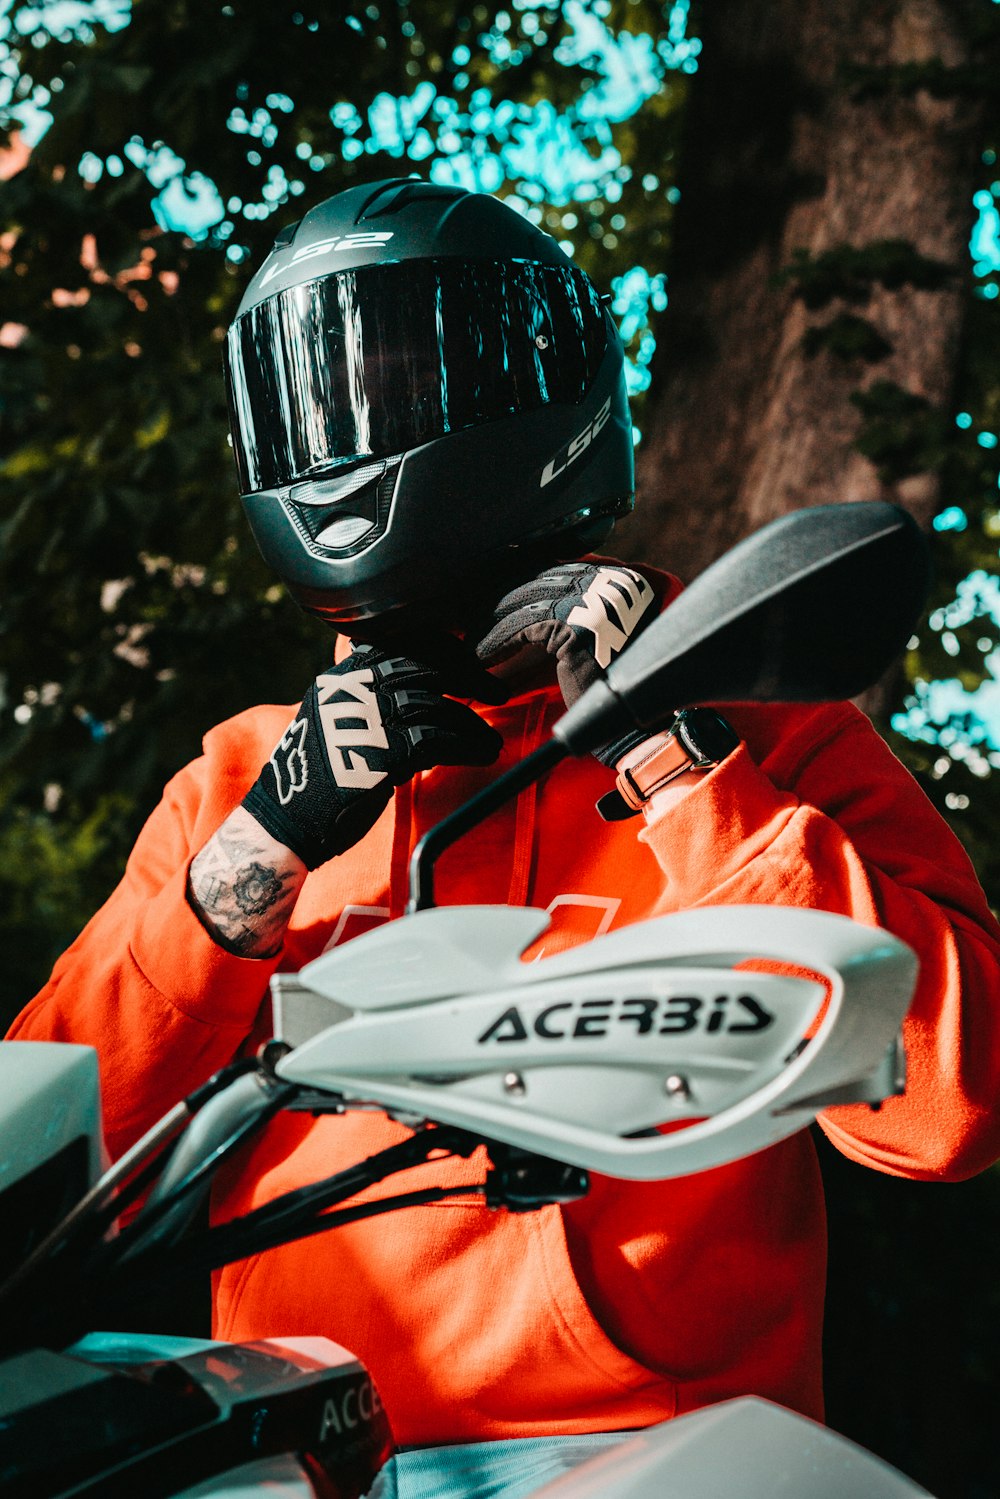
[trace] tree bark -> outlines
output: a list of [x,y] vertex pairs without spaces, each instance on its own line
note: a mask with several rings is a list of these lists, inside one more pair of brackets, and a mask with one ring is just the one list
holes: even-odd
[[[703,64],[692,88],[669,290],[638,455],[639,506],[615,537],[619,554],[656,561],[689,579],[748,532],[790,509],[822,503],[885,498],[905,505],[927,526],[938,505],[938,476],[930,471],[887,480],[855,447],[863,419],[851,395],[888,380],[937,409],[947,409],[958,356],[976,152],[977,107],[965,96],[859,89],[849,69],[898,69],[939,60],[949,70],[969,60],[953,7],[927,0],[714,0],[703,8]],[[869,296],[833,300],[811,311],[782,273],[800,248],[815,257],[843,246],[863,247],[883,240],[908,240],[921,255],[952,267],[955,275],[938,290],[872,283]],[[891,349],[873,361],[804,349],[805,334],[846,311],[866,319]]]

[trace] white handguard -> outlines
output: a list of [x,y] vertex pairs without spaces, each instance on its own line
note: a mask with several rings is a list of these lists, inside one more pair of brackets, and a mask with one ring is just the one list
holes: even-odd
[[[800,1130],[829,1104],[881,1100],[903,1089],[900,1027],[913,993],[918,965],[912,950],[893,936],[830,913],[754,906],[708,908],[644,921],[554,956],[524,964],[520,955],[547,926],[547,913],[529,909],[466,906],[426,910],[372,931],[320,957],[296,975],[272,979],[278,1034],[297,1044],[276,1069],[288,1081],[343,1095],[347,1103],[377,1105],[409,1122],[423,1118],[452,1125],[587,1169],[622,1178],[653,1179],[683,1175],[747,1156]],[[813,971],[826,982],[742,969],[737,966],[760,959]],[[664,1136],[657,1125],[696,1120]]]

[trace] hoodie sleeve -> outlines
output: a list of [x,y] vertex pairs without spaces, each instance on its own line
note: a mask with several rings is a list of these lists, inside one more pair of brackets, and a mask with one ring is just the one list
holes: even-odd
[[96,1046],[101,1060],[103,1111],[108,1148],[115,1158],[171,1106],[233,1058],[251,1031],[279,959],[249,960],[227,953],[212,940],[186,901],[189,861],[242,797],[261,760],[256,734],[250,732],[249,752],[236,759],[226,749],[241,738],[216,729],[206,740],[206,753],[173,778],[137,839],[120,884],[57,963],[47,985],[14,1021],[8,1039],[74,1042]]
[[655,854],[667,883],[672,907],[749,903],[797,906],[840,913],[893,933],[915,949],[921,966],[918,986],[904,1027],[907,1091],[875,1112],[863,1104],[829,1109],[818,1122],[843,1154],[891,1174],[922,1179],[960,1180],[989,1166],[1000,1154],[1000,932],[966,853],[919,787],[864,716],[847,704],[806,710],[726,709],[746,742],[676,805],[649,821],[639,836]]

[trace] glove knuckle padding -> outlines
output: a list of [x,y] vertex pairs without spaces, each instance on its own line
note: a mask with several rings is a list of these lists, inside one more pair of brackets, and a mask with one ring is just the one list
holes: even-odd
[[312,868],[350,847],[371,828],[391,797],[393,788],[434,764],[492,763],[502,746],[500,736],[467,707],[444,697],[440,675],[402,656],[387,657],[372,647],[357,647],[346,660],[318,677],[242,803],[264,827]]
[[398,690],[391,694],[391,700],[394,711],[393,716],[403,721],[424,717],[433,712],[436,706],[442,699],[431,692],[423,691]]

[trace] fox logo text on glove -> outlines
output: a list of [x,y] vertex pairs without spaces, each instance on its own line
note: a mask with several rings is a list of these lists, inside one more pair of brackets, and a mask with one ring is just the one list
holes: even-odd
[[[388,741],[372,686],[374,672],[367,668],[343,676],[321,675],[316,681],[318,710],[330,769],[338,785],[346,788],[369,789],[386,779],[387,771],[373,769],[355,746],[388,750]],[[279,802],[284,806],[308,785],[309,757],[307,748],[308,720],[299,717],[288,728],[271,756]]]
[[569,707],[607,668],[611,662],[657,613],[657,600],[649,581],[639,572],[617,563],[585,559],[557,564],[504,596],[494,608],[492,629],[475,646],[479,660],[490,669],[504,669],[507,662],[528,667],[538,655],[552,659],[565,702]]
[[423,769],[445,764],[491,764],[498,756],[502,740],[470,707],[447,696],[448,687],[440,671],[366,645],[358,645],[345,661],[318,676],[242,804],[267,831],[312,869],[356,843],[372,827],[391,798],[393,788]]
[[389,744],[373,687],[374,671],[366,668],[339,676],[321,675],[317,680],[317,696],[320,721],[331,769],[337,784],[346,788],[369,789],[385,779],[388,771],[373,769],[366,758],[353,747],[388,750]]
[[592,631],[594,637],[593,656],[598,666],[606,670],[614,656],[629,642],[654,599],[652,587],[644,576],[627,569],[602,568],[596,575],[583,594],[582,601],[570,610],[566,617],[566,623],[573,628]]

